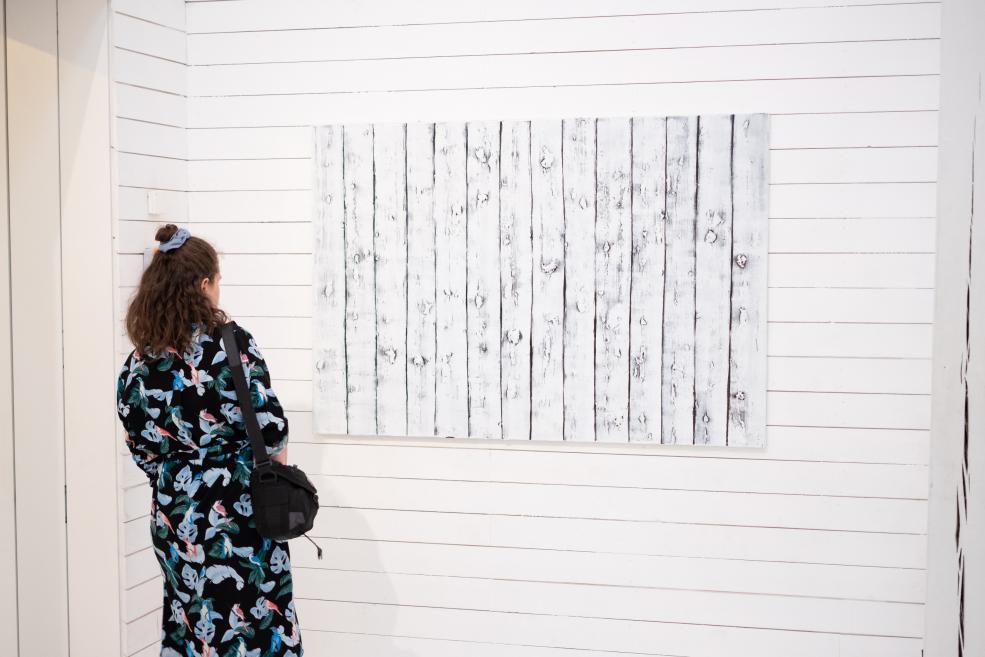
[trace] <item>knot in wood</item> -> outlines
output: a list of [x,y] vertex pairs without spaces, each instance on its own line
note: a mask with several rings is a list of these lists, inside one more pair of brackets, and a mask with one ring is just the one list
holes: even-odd
[[738,253],[734,259],[735,263],[740,269],[744,269],[746,267],[748,260],[748,256],[743,253]]

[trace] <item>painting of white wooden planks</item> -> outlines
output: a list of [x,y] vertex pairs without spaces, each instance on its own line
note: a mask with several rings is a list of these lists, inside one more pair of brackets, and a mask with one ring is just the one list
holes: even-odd
[[317,433],[761,446],[765,439],[768,170],[768,114],[322,126],[315,128],[315,326],[313,414]]

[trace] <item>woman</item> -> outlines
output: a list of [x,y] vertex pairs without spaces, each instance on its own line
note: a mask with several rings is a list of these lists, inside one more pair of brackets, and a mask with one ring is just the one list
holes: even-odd
[[[134,348],[128,356],[117,379],[118,414],[127,432],[126,441],[135,463],[147,474],[152,490],[150,525],[153,547],[164,577],[161,657],[302,657],[303,652],[292,590],[292,575],[288,543],[260,536],[252,514],[249,480],[254,458],[224,350],[221,327],[229,318],[219,307],[219,261],[214,247],[171,223],[157,230],[158,247],[127,310],[126,329]],[[240,326],[236,333],[249,387],[266,448],[272,459],[286,464],[289,422],[271,385],[269,370],[251,334]]]

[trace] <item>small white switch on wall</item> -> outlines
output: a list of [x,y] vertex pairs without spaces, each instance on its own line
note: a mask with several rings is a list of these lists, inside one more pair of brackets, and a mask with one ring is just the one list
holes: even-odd
[[162,210],[161,206],[162,202],[161,196],[159,190],[147,190],[146,194],[147,206],[147,213],[150,215],[160,215]]

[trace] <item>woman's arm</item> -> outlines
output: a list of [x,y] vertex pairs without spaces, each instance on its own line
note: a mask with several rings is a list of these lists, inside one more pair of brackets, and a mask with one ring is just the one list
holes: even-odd
[[274,461],[287,465],[287,456],[288,448],[286,445],[281,451],[274,454],[270,458]]

